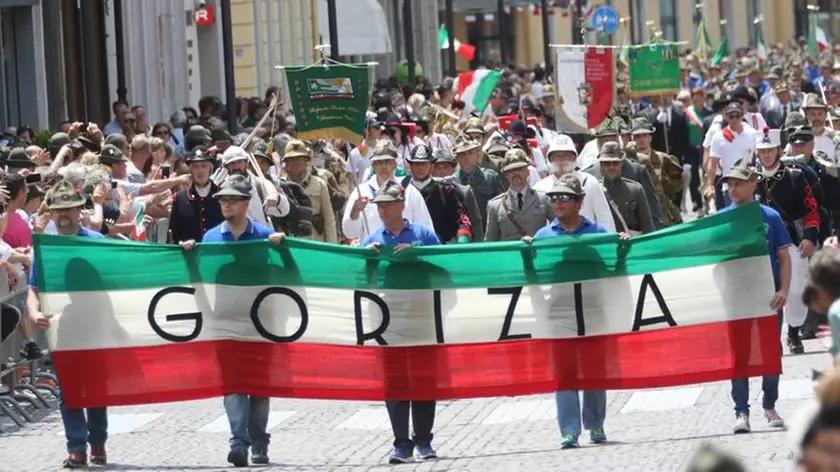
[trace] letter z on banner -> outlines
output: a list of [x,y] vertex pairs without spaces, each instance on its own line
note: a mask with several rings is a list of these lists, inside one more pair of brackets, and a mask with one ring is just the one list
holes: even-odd
[[612,108],[615,96],[614,66],[615,62],[613,49],[595,46],[587,47],[570,47],[558,46],[556,56],[556,92],[558,96],[557,116],[565,126],[579,132],[586,132],[597,127],[606,119]]
[[68,407],[120,405],[198,399],[236,392],[279,397],[362,400],[463,398],[540,393],[566,389],[646,388],[778,374],[782,367],[777,319],[768,306],[773,288],[762,219],[753,205],[622,242],[614,234],[538,239],[531,247],[519,242],[414,248],[395,254],[287,238],[280,246],[264,242],[200,245],[193,251],[183,252],[179,247],[43,235],[36,239],[36,266],[42,310],[55,316],[49,333],[53,359]]

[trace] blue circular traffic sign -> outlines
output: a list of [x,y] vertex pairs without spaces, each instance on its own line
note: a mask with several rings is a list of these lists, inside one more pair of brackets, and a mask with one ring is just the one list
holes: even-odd
[[616,9],[607,5],[598,6],[591,16],[591,26],[595,31],[603,33],[612,34],[618,30],[619,24],[619,16]]

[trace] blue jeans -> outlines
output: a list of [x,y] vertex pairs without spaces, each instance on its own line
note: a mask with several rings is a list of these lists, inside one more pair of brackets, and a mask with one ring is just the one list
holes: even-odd
[[[735,409],[736,415],[742,413],[749,415],[749,379],[733,379],[731,382],[731,396],[735,405]],[[763,409],[774,409],[776,401],[778,400],[779,375],[772,375],[762,377],[763,405]],[[779,331],[779,338],[781,338],[781,330],[784,318],[782,309],[777,312]]]
[[270,441],[270,435],[266,431],[269,413],[269,398],[253,396],[245,394],[231,394],[224,397],[224,405],[231,429],[230,447],[247,447],[252,446],[253,451],[266,452]]
[[562,434],[581,434],[581,415],[583,422],[583,426],[588,430],[599,429],[603,428],[606,412],[606,391],[583,391],[583,410],[581,406],[578,391],[559,391],[555,393],[558,424]]
[[67,449],[69,453],[80,452],[86,452],[88,444],[95,446],[104,446],[108,436],[107,427],[108,429],[107,411],[106,407],[71,409],[66,408],[63,397],[60,393],[58,397],[59,407],[65,432]]

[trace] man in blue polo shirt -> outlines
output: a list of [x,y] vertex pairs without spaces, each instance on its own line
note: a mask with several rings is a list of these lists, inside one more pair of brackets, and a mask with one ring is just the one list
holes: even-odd
[[[760,208],[765,227],[771,266],[775,289],[770,305],[772,309],[778,311],[780,336],[783,317],[782,309],[787,301],[791,278],[791,262],[788,248],[792,243],[790,236],[779,213],[771,207],[761,204]],[[751,169],[746,161],[739,159],[723,177],[728,186],[728,194],[732,203],[720,211],[728,211],[743,205],[755,202],[755,196],[758,175]],[[749,379],[733,379],[731,383],[731,395],[735,404],[736,422],[732,432],[737,434],[750,432],[749,409]],[[769,427],[784,428],[784,422],[774,408],[778,397],[779,375],[763,376],[762,385],[764,415]]]
[[[248,448],[251,447],[251,462],[255,464],[269,464],[267,451],[271,435],[266,431],[269,413],[269,398],[243,394],[227,394],[224,398],[224,405],[231,429],[230,446],[228,461],[236,467],[248,467]],[[235,174],[228,177],[220,190],[213,197],[219,199],[224,222],[204,233],[202,243],[247,241],[268,239],[271,243],[280,244],[286,236],[254,221],[248,217],[248,209],[251,196],[251,185],[245,176]],[[196,243],[193,239],[179,243],[186,250],[194,249]]]
[[[108,436],[107,427],[107,411],[105,407],[72,409],[66,408],[63,398],[60,394],[58,400],[67,443],[68,457],[64,463],[64,468],[87,468],[87,448],[90,443],[91,465],[103,465],[107,463],[105,444]],[[81,211],[87,200],[68,181],[60,181],[47,195],[46,202],[59,235],[88,237],[96,239],[105,237],[100,233],[81,227]],[[29,282],[30,287],[27,302],[27,311],[33,322],[46,331],[50,326],[51,314],[44,314],[39,310],[37,270],[34,263],[30,271]]]
[[[391,246],[395,255],[413,246],[441,245],[434,229],[411,223],[402,217],[405,206],[405,189],[396,182],[387,182],[377,193],[373,201],[377,206],[378,213],[383,226],[365,238],[361,245],[379,251],[379,246]],[[409,463],[412,459],[423,460],[437,458],[436,453],[431,444],[436,405],[436,401],[387,401],[386,405],[394,436],[394,451],[389,460],[391,464]],[[409,415],[413,420],[414,436],[409,438]]]
[[[577,389],[568,391],[559,391],[555,394],[557,414],[562,437],[561,446],[564,449],[579,447],[578,439],[581,433],[581,415],[583,419],[583,426],[590,431],[590,441],[597,444],[606,442],[607,439],[603,428],[606,412],[606,392],[602,390],[588,390],[583,392],[583,409],[581,410],[580,398]],[[589,220],[580,214],[582,202],[585,196],[580,180],[574,174],[565,174],[556,180],[547,194],[556,218],[547,225],[536,232],[533,238],[526,236],[521,239],[529,245],[533,239],[572,235],[607,233],[607,229],[600,224]],[[620,237],[624,239],[629,238],[627,234],[621,232]]]

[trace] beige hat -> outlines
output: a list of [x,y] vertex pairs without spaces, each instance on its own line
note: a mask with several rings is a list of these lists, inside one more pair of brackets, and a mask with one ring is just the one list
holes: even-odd
[[311,158],[310,150],[303,141],[295,139],[288,142],[284,149],[283,160],[284,160],[296,157],[302,157]]

